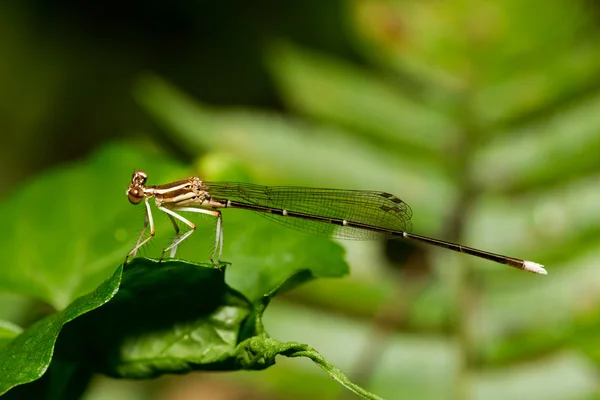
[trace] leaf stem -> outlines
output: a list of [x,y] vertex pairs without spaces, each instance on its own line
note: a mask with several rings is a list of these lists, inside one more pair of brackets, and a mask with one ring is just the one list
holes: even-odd
[[285,355],[289,357],[306,357],[310,359],[321,368],[329,374],[332,378],[351,391],[364,398],[375,400],[384,400],[380,397],[367,391],[366,390],[350,381],[346,375],[338,368],[329,363],[323,356],[314,349],[308,346],[304,345],[305,349],[296,351]]

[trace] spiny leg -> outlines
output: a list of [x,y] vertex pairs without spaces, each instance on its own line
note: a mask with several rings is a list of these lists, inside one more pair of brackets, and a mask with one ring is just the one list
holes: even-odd
[[219,249],[217,261],[219,265],[221,262],[221,255],[222,257],[224,239],[222,219],[221,213],[219,210],[219,214],[217,222],[217,233],[220,233],[220,237],[218,239]]
[[[149,213],[145,212],[144,221],[144,225],[142,230],[136,243],[135,248],[138,248],[147,229],[149,222],[148,214]],[[137,250],[136,249],[133,255],[135,256],[137,252]]]
[[[217,223],[215,235],[215,246],[213,252],[211,256],[211,263],[220,269],[220,259],[222,254],[223,246],[223,235],[222,216],[221,211],[215,210],[217,214],[218,212],[217,219]],[[217,260],[215,263],[214,258],[218,253]]]
[[[128,253],[123,264],[127,264],[127,261],[130,256],[135,256],[138,250],[153,238],[155,234],[155,229],[152,215],[151,210],[148,200],[149,199],[145,199],[146,213],[144,227],[140,236],[139,237],[135,247]],[[149,223],[150,229],[150,233],[149,237],[142,241],[141,240],[147,228]]]
[[[207,214],[213,216],[217,218],[217,223],[215,245],[211,257],[211,263],[220,269],[220,258],[222,253],[223,245],[223,239],[222,218],[220,210],[189,207],[179,207],[175,209],[178,211],[193,212]],[[180,238],[178,243],[180,243],[192,233],[189,231]],[[171,214],[175,217],[180,219],[184,217],[182,217],[170,210],[169,209],[169,214]],[[217,259],[215,263],[215,257],[218,253]]]
[[[176,242],[179,238],[179,234],[180,230],[175,219],[172,215],[168,214],[168,216],[170,219],[173,225],[175,231],[175,235],[172,244]],[[171,250],[169,257],[174,258],[176,254],[177,250],[177,246],[174,246]]]
[[175,249],[176,251],[177,246],[186,239],[194,232],[196,228],[195,224],[194,224],[182,216],[173,211],[162,206],[158,206],[159,209],[169,215],[175,227],[176,223],[173,219],[173,217],[179,220],[189,226],[190,230],[179,236],[178,227],[177,230],[176,237],[170,246],[169,246],[163,250],[161,256],[160,260],[162,261],[166,252],[170,250]]

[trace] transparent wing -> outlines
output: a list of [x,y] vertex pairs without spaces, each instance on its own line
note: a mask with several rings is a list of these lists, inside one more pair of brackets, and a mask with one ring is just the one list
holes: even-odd
[[[212,197],[231,200],[253,205],[302,213],[324,218],[344,219],[348,221],[396,231],[410,232],[412,211],[408,205],[397,197],[388,193],[376,191],[311,188],[288,186],[264,186],[234,182],[203,182]],[[384,233],[354,227],[334,225],[330,223],[262,212],[258,212],[261,216],[286,226],[303,232],[342,239],[371,240],[389,236]]]

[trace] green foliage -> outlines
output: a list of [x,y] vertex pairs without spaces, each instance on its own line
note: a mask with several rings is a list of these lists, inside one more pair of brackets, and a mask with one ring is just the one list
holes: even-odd
[[158,178],[180,176],[186,173],[185,169],[161,156],[151,149],[138,150],[124,145],[111,145],[94,155],[88,162],[65,166],[34,179],[1,204],[0,213],[4,229],[13,233],[0,243],[0,248],[7,257],[7,263],[11,268],[0,268],[0,290],[27,295],[50,305],[57,310],[62,310],[76,298],[94,289],[114,271],[115,266],[122,262],[131,244],[131,239],[140,229],[135,212],[126,200],[125,191],[129,175],[138,165],[147,165],[148,173],[153,174]]
[[122,270],[120,267],[111,277],[94,291],[77,299],[63,310],[37,322],[4,346],[0,351],[0,395],[4,393],[15,386],[31,382],[40,378],[47,370],[53,355],[55,342],[62,328],[65,324],[102,305],[111,299],[117,291],[121,278]]
[[[220,270],[212,266],[173,260],[157,262],[144,258],[136,258],[124,267],[120,267],[104,282],[98,280],[108,273],[115,258],[122,260],[135,239],[135,229],[113,216],[126,217],[124,191],[112,186],[123,178],[122,171],[132,171],[135,164],[160,177],[183,169],[151,149],[138,149],[125,145],[111,145],[95,155],[89,162],[52,172],[20,190],[0,208],[6,221],[17,234],[2,248],[9,254],[16,254],[11,261],[15,268],[3,270],[3,289],[30,295],[53,306],[57,312],[40,320],[23,331],[9,323],[4,323],[0,332],[0,393],[39,379],[49,370],[47,377],[29,388],[19,388],[18,393],[48,397],[78,397],[74,387],[88,380],[91,373],[98,372],[121,378],[150,378],[167,373],[182,373],[192,370],[213,370],[263,369],[273,365],[278,354],[290,357],[308,357],[346,387],[368,398],[378,398],[355,385],[311,347],[294,342],[282,343],[268,337],[262,325],[262,316],[272,297],[318,277],[340,277],[348,273],[341,248],[327,239],[298,234],[269,224],[267,220],[240,215],[240,220],[232,218],[228,228],[238,227],[241,233],[228,235],[230,244],[227,253],[236,264],[224,264]],[[43,210],[34,207],[40,193],[51,191],[61,187],[62,198],[50,218],[44,218]],[[26,250],[33,246],[40,246],[35,250],[62,257],[67,266]],[[107,196],[87,196],[95,187]],[[277,235],[278,247],[273,251],[271,240]],[[63,242],[71,245],[58,249],[51,246]],[[35,208],[35,212],[25,213],[28,208]],[[86,288],[95,287],[93,291],[85,293]],[[195,234],[210,231],[208,227]],[[310,254],[302,250],[311,247]]]
[[[197,72],[219,70],[220,59],[244,82],[256,66],[242,70],[228,55],[201,59],[201,70],[193,58],[185,61],[195,71],[190,81],[161,67],[162,76],[144,75],[133,88],[137,102],[163,130],[159,141],[194,159],[197,172],[151,147],[156,138],[105,147],[85,161],[54,170],[20,186],[0,206],[4,268],[0,268],[0,291],[25,298],[25,311],[36,300],[55,313],[28,327],[28,314],[2,312],[25,329],[8,322],[0,322],[0,357],[16,381],[15,365],[27,359],[7,357],[11,354],[38,360],[22,373],[37,381],[10,390],[21,398],[78,397],[94,370],[117,376],[140,377],[199,369],[264,368],[278,355],[307,355],[343,383],[350,385],[303,342],[319,349],[343,371],[361,371],[365,353],[374,364],[362,383],[386,398],[583,398],[597,394],[600,287],[598,277],[600,218],[599,152],[600,54],[597,6],[586,0],[452,0],[443,2],[363,0],[333,3],[355,53],[333,55],[277,37],[261,37],[265,70],[257,78],[269,75],[286,114],[243,108],[210,107],[195,98],[222,99],[265,95],[256,87],[246,95],[236,79]],[[378,247],[346,243],[353,273],[348,280],[320,279],[285,295],[289,301],[272,303],[264,315],[268,331],[284,343],[265,336],[260,319],[268,298],[315,278],[344,276],[348,271],[342,247],[325,239],[295,233],[242,211],[225,211],[225,273],[194,262],[208,259],[214,239],[214,221],[194,219],[199,229],[181,247],[178,256],[189,261],[155,262],[140,258],[125,269],[118,293],[107,303],[64,324],[66,312],[102,288],[137,238],[144,215],[124,200],[128,174],[138,167],[147,171],[153,185],[195,174],[205,179],[385,190],[398,195],[413,207],[415,232],[546,263],[549,277],[531,276],[464,256],[434,251],[424,284],[407,273],[391,279]],[[1,177],[14,183],[45,154],[57,119],[57,99],[79,99],[79,95],[59,93],[66,78],[80,74],[59,54],[82,54],[78,51],[53,51],[44,36],[36,48],[25,20],[11,23],[7,13],[0,14],[8,33],[0,39],[15,49],[5,64],[11,73],[1,77],[18,95],[9,97],[8,134]],[[293,360],[256,374],[229,374],[219,379],[239,380],[282,398],[294,391],[310,399],[337,397],[339,384]],[[122,110],[130,83],[110,77],[100,81],[120,88],[91,124],[99,131],[122,133],[137,121]],[[169,220],[155,214],[158,233],[143,254],[156,258],[173,233]],[[86,51],[110,55],[93,70],[112,70],[116,59],[139,65],[129,52],[98,51],[82,39]],[[156,325],[144,318],[150,311],[131,316],[136,298],[155,309]],[[94,108],[86,105],[73,111],[79,136],[82,110]],[[26,338],[35,339],[42,348],[17,346]],[[196,332],[201,347],[185,340],[187,331]],[[27,70],[25,85],[12,77]],[[82,86],[89,96],[109,99]],[[168,300],[179,304],[166,312]],[[220,94],[211,97],[197,88]],[[111,329],[116,320],[124,329]],[[28,149],[26,156],[12,149]]]
[[[296,285],[311,279],[311,275],[302,272],[276,286],[253,304],[225,283],[225,272],[210,265],[191,264],[180,261],[156,262],[148,259],[138,258],[124,268],[120,268],[93,292],[78,298],[64,310],[41,320],[8,343],[0,353],[0,394],[16,386],[39,379],[50,367],[58,365],[54,370],[59,371],[69,364],[80,370],[98,372],[120,378],[150,378],[167,373],[183,373],[192,370],[231,371],[241,369],[254,370],[267,368],[275,363],[275,356],[280,354],[289,357],[308,357],[346,387],[368,398],[378,398],[351,383],[340,370],[328,363],[318,352],[306,345],[293,342],[282,343],[268,337],[261,323],[262,315],[272,296],[289,288],[289,281]],[[66,394],[53,391],[53,395],[65,398]]]
[[[81,358],[84,365],[87,359],[91,369],[111,376],[129,378],[149,378],[170,372],[180,373],[193,369],[225,370],[236,368],[233,357],[237,343],[246,339],[240,332],[252,310],[251,304],[243,297],[225,284],[223,272],[211,266],[188,264],[178,261],[172,261],[160,263],[138,258],[124,268],[124,273],[117,295],[106,306],[89,313],[68,326],[61,337],[65,350],[74,357]],[[248,327],[250,335],[255,330]]]
[[11,340],[22,332],[21,328],[9,322],[5,321],[0,321],[0,348],[10,342]]
[[[538,261],[548,266],[549,279],[522,275],[485,263],[445,254],[435,258],[438,275],[417,299],[406,298],[406,332],[451,334],[450,342],[458,337],[457,354],[447,366],[458,370],[456,382],[447,379],[432,396],[443,398],[454,389],[458,398],[467,397],[463,389],[475,396],[506,398],[519,391],[530,375],[540,378],[535,396],[582,396],[598,388],[593,377],[597,352],[592,336],[600,331],[592,310],[600,302],[597,276],[600,191],[597,176],[599,169],[598,71],[600,56],[597,25],[584,3],[559,0],[551,7],[545,2],[500,1],[396,2],[372,0],[348,3],[347,15],[356,47],[367,62],[362,65],[279,40],[265,48],[266,60],[284,103],[295,116],[286,118],[261,110],[215,109],[191,99],[166,81],[154,76],[143,77],[136,89],[137,100],[177,143],[195,153],[209,152],[210,157],[202,159],[202,166],[209,171],[215,156],[234,160],[248,169],[256,182],[264,181],[385,190],[396,194],[413,206],[415,232],[447,237],[468,245]],[[330,283],[322,280],[293,294],[300,299],[347,314],[368,316],[385,306],[385,300],[366,294],[376,292],[383,297],[391,290],[385,278],[371,284],[358,278],[353,282]],[[424,377],[425,372],[406,371],[401,384],[393,373],[374,375],[390,396]],[[556,372],[563,364],[578,384],[567,390],[548,383],[561,381]],[[583,352],[573,359],[562,352],[566,342],[574,341]],[[405,397],[423,399],[425,388],[402,392]],[[532,359],[548,357],[548,368],[543,370]],[[405,354],[411,351],[410,340],[398,339]],[[408,290],[412,282],[406,278],[395,290]],[[573,320],[594,320],[579,330]],[[369,274],[354,267],[354,275]],[[461,384],[473,381],[467,390]]]

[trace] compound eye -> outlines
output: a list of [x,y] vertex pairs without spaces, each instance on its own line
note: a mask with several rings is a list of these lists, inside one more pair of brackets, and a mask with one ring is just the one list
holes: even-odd
[[138,204],[142,201],[143,197],[143,195],[142,191],[138,188],[131,188],[127,193],[129,202],[134,205]]
[[146,183],[147,179],[147,175],[144,171],[138,170],[137,170],[133,173],[132,178],[132,183],[139,185],[143,185]]

